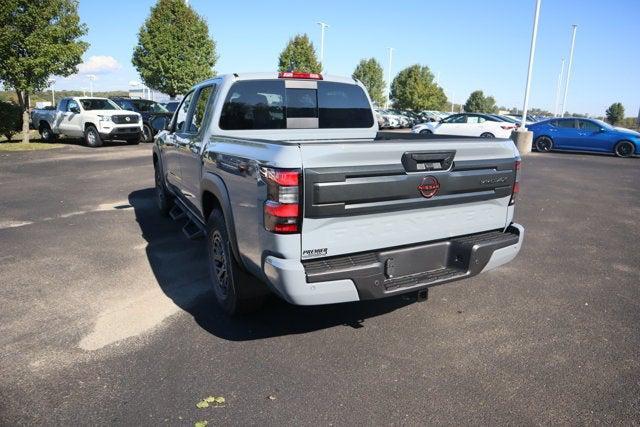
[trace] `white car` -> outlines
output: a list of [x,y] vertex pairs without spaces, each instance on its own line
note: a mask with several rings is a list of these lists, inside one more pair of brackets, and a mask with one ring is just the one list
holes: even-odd
[[140,113],[123,110],[110,99],[94,97],[69,97],[61,99],[56,109],[38,109],[33,111],[31,117],[33,128],[38,129],[43,140],[50,141],[62,135],[68,138],[83,139],[86,145],[92,147],[100,147],[103,141],[124,140],[131,144],[138,144],[142,138],[143,130],[143,123]]
[[516,128],[515,124],[501,121],[496,118],[486,114],[474,113],[462,113],[452,115],[438,122],[423,123],[415,126],[411,129],[411,133],[424,134],[448,135],[467,136],[493,138],[509,138],[512,131]]

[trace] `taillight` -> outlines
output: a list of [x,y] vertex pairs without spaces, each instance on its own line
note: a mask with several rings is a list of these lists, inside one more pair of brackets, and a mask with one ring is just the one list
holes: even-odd
[[517,194],[520,192],[520,183],[519,185],[521,166],[521,160],[522,159],[518,158],[515,163],[515,180],[513,185],[511,198],[509,204],[510,205],[514,205],[515,203]]
[[301,172],[297,169],[281,169],[262,167],[261,172],[262,177],[267,185],[267,199],[264,204],[264,225],[266,230],[274,233],[283,234],[299,233],[301,226],[302,210],[300,205],[301,199]]
[[321,74],[315,73],[290,72],[279,72],[278,77],[281,78],[307,79],[318,80],[322,80],[323,78]]
[[504,130],[514,129],[516,127],[512,125],[501,125],[500,127]]

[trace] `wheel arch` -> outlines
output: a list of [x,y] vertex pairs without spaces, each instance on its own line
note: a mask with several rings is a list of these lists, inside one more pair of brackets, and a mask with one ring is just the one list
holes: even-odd
[[633,151],[631,155],[638,154],[637,145],[632,141],[629,139],[623,138],[616,141],[613,146],[613,153],[616,154],[616,150],[619,144],[624,143],[629,143],[632,147]]
[[91,126],[97,129],[97,126],[92,122],[85,122],[83,127],[85,131]]
[[214,209],[220,209],[223,214],[233,254],[239,264],[246,269],[238,248],[237,240],[236,236],[234,219],[230,200],[227,188],[223,181],[220,177],[209,172],[207,172],[203,178],[201,185],[201,210],[205,223]]

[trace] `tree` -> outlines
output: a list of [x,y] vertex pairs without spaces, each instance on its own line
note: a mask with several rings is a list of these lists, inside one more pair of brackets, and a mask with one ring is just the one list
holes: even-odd
[[290,40],[279,56],[278,70],[282,72],[285,71],[295,71],[307,73],[318,73],[322,72],[322,65],[317,59],[314,47],[309,38],[306,34],[299,34]]
[[132,62],[145,84],[149,87],[167,94],[172,98],[187,91],[196,83],[214,76],[214,67],[217,61],[215,41],[209,37],[209,30],[206,21],[200,16],[183,0],[160,0],[152,7],[150,15],[140,29],[138,35],[138,43],[133,52]]
[[385,90],[385,82],[383,76],[383,69],[376,59],[372,58],[367,59],[362,59],[356,67],[352,75],[353,78],[361,81],[366,88],[373,102],[380,106],[384,105],[385,99],[384,88]]
[[606,116],[607,120],[610,124],[614,125],[620,122],[624,119],[624,113],[625,115],[624,107],[621,103],[617,102],[611,105],[606,111]]
[[393,98],[395,107],[403,109],[424,110],[442,110],[447,102],[443,89],[434,82],[434,76],[427,66],[423,66],[416,64],[404,69],[395,77],[391,86],[391,98]]
[[76,66],[82,61],[82,56],[88,47],[87,43],[79,40],[87,31],[86,26],[81,23],[77,9],[79,3],[75,0],[1,0],[0,5],[0,78],[5,86],[15,90],[22,113],[22,142],[29,143],[29,122],[30,94],[47,86],[47,80],[53,75],[66,77],[77,72]]
[[464,112],[491,113],[495,113],[497,109],[496,100],[491,96],[485,97],[483,91],[477,90],[471,93],[464,106]]

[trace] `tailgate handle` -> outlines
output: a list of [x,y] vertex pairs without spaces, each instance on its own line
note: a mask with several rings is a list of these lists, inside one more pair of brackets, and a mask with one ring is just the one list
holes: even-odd
[[434,171],[445,171],[451,169],[455,155],[455,151],[447,151],[443,152],[407,152],[402,155],[402,164],[407,172]]

